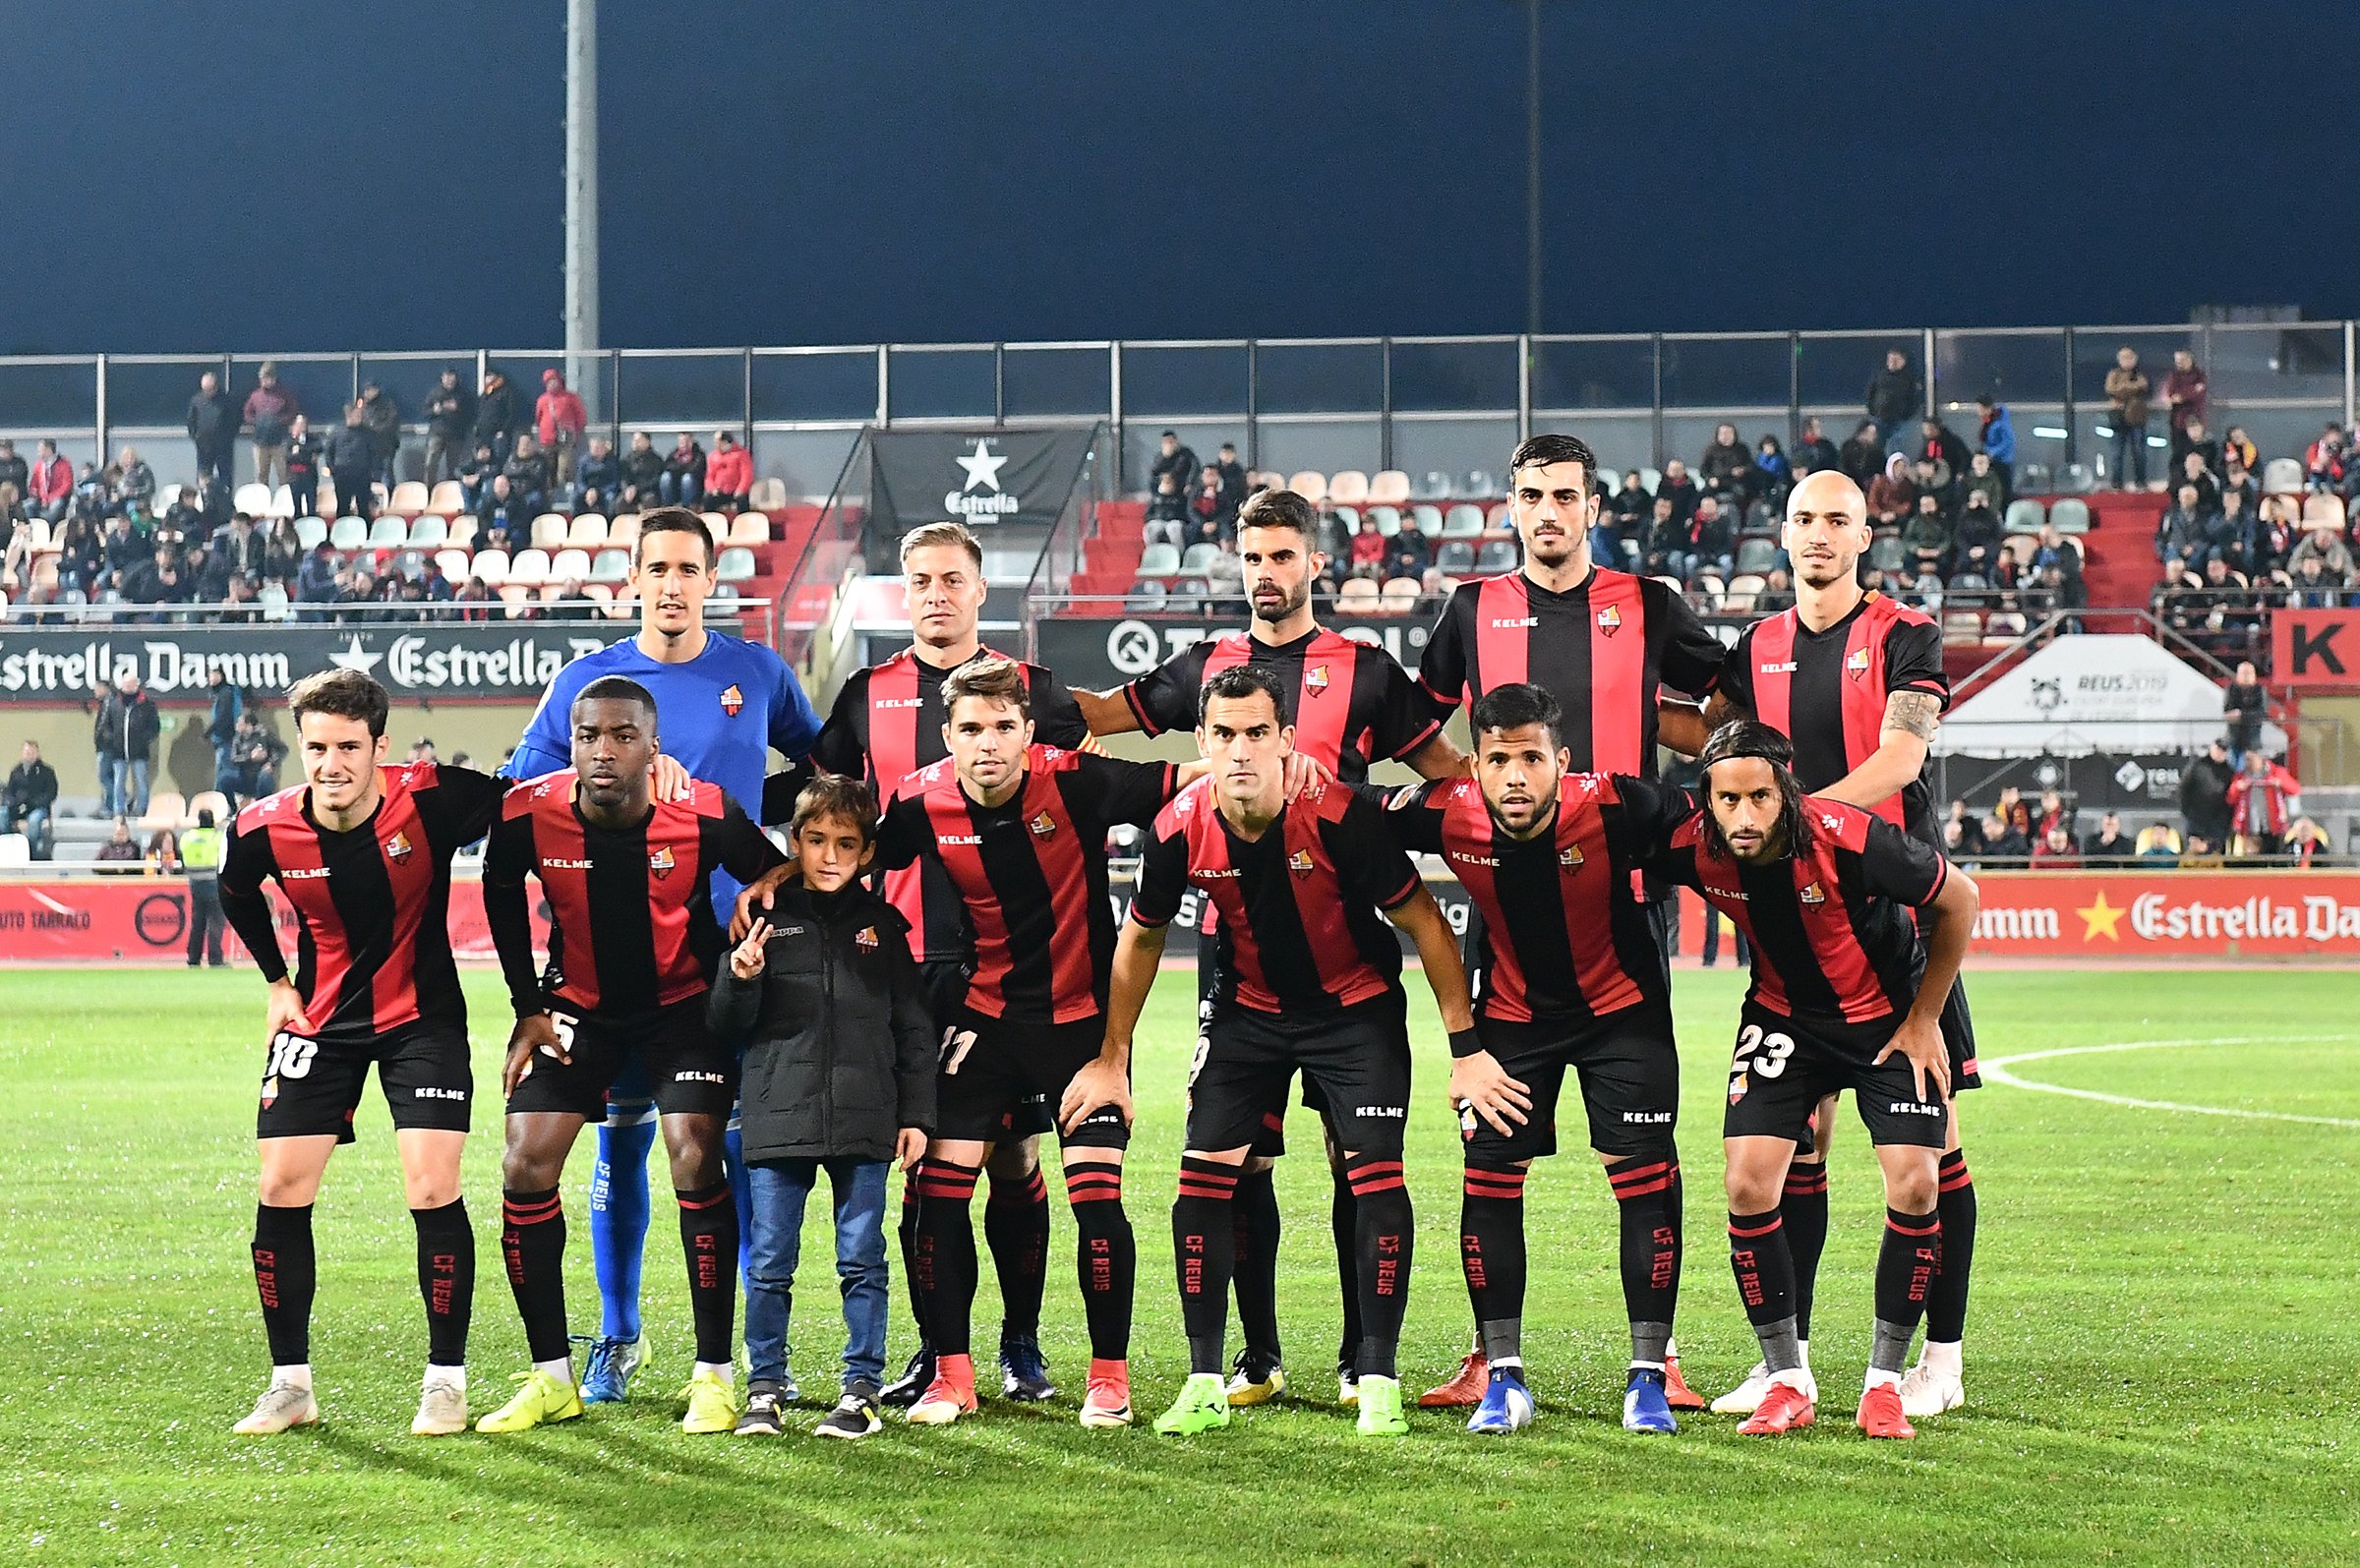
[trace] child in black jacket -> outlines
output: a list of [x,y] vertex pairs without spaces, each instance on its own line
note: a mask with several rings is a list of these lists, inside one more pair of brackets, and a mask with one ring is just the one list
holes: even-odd
[[718,971],[709,1004],[712,1031],[725,1042],[748,1041],[741,1074],[740,1133],[750,1191],[750,1258],[745,1322],[750,1383],[738,1435],[781,1433],[790,1307],[805,1202],[822,1167],[834,1192],[839,1267],[848,1334],[842,1400],[816,1429],[820,1435],[858,1438],[879,1430],[877,1399],[883,1373],[889,1290],[884,1247],[887,1164],[914,1167],[933,1123],[936,1052],[906,920],[857,879],[873,852],[878,811],[872,791],[856,781],[824,775],[801,792],[792,819],[792,846],[800,874],[777,889],[768,918],[757,921]]

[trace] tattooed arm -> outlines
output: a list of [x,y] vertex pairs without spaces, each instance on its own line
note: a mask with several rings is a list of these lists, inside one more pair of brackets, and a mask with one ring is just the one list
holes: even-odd
[[1892,692],[1888,697],[1877,749],[1847,776],[1818,793],[1870,810],[1919,777],[1941,718],[1942,699],[1929,691],[1907,689]]

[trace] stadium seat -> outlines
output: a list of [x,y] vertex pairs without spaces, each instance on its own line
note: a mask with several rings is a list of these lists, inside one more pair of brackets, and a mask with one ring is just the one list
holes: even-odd
[[1994,611],[1985,618],[1983,632],[1985,642],[2006,642],[2022,636],[2027,628],[2026,616],[2016,611]]
[[536,603],[534,590],[523,585],[510,583],[500,587],[499,594],[505,607],[506,617],[511,619],[522,618]]
[[1209,583],[1203,577],[1182,577],[1174,582],[1168,591],[1166,608],[1173,611],[1186,614],[1199,614],[1205,611],[1210,595]]
[[776,477],[757,479],[749,494],[749,506],[752,510],[765,512],[783,509],[789,505],[789,498],[784,482]]
[[1330,475],[1328,482],[1328,498],[1330,502],[1342,504],[1365,504],[1371,500],[1369,480],[1366,472],[1355,470],[1343,470]]
[[1977,612],[1966,610],[1950,610],[1942,615],[1943,638],[1946,646],[1974,645],[1982,641],[1982,618]]
[[479,530],[478,518],[470,514],[463,514],[453,517],[449,525],[448,544],[463,549],[472,549]]
[[609,584],[594,581],[584,585],[583,592],[585,597],[603,606],[611,605],[616,597],[614,587]]
[[1162,581],[1154,579],[1146,579],[1136,583],[1123,602],[1125,610],[1132,613],[1160,611],[1166,607],[1167,593]]
[[19,867],[31,865],[30,843],[27,834],[13,833],[0,834],[0,866]]
[[594,549],[606,543],[610,526],[607,517],[596,513],[583,513],[575,516],[569,524],[564,542],[567,547],[579,549]]
[[389,512],[378,516],[370,523],[367,542],[372,547],[400,547],[408,542],[408,519]]
[[732,521],[726,544],[731,546],[751,548],[769,544],[771,539],[769,518],[760,511],[749,509],[738,514]]
[[60,548],[52,536],[50,525],[44,518],[31,517],[19,526],[19,532],[26,538],[29,550],[36,552]]
[[328,541],[337,551],[352,551],[362,548],[368,541],[368,525],[359,516],[347,515],[337,518],[328,530]]
[[1400,511],[1392,505],[1371,506],[1368,516],[1375,521],[1382,537],[1388,538],[1396,537],[1401,530],[1402,518]]
[[2275,494],[2300,492],[2304,487],[2306,475],[2302,460],[2290,457],[2279,457],[2268,460],[2264,466],[2261,478],[2262,488],[2266,493]]
[[2096,478],[2094,470],[2089,464],[2077,462],[2065,465],[2058,478],[2057,489],[2063,492],[2076,494],[2087,494],[2096,489]]
[[263,609],[264,621],[272,623],[292,621],[295,613],[289,605],[288,594],[283,584],[274,579],[264,583],[256,598]]
[[260,516],[269,513],[274,493],[271,487],[259,483],[249,483],[239,486],[234,493],[233,505],[235,510],[246,512],[250,516]]
[[1135,578],[1165,577],[1175,574],[1180,568],[1180,552],[1177,546],[1167,543],[1157,543],[1145,547],[1135,569]]
[[430,509],[431,493],[426,485],[419,481],[403,481],[395,485],[387,499],[387,505],[390,510],[407,515],[413,515]]
[[2046,521],[2062,534],[2070,535],[2086,533],[2092,524],[2089,504],[2075,496],[2065,496],[2053,502],[2047,509]]
[[1410,479],[1404,471],[1388,469],[1380,472],[1371,478],[1368,498],[1374,504],[1405,505],[1410,499]]
[[730,520],[726,515],[717,511],[703,511],[699,516],[718,549],[727,542],[730,529]]
[[1441,471],[1427,471],[1415,488],[1414,498],[1427,501],[1438,501],[1449,499],[1451,491],[1451,481],[1448,475]]
[[433,485],[424,509],[454,517],[462,512],[466,503],[463,487],[456,480],[443,480]]
[[1732,576],[1723,595],[1721,607],[1724,613],[1739,614],[1749,614],[1753,612],[1757,597],[1766,587],[1764,578],[1756,574],[1747,573]]
[[552,569],[551,559],[547,552],[538,548],[528,548],[511,555],[507,573],[508,582],[536,588],[550,580]]
[[2012,534],[2036,534],[2047,520],[2046,508],[2039,500],[2030,497],[2020,497],[2009,504],[2005,516],[2005,525]]
[[[1884,572],[1899,571],[1906,558],[1900,537],[1894,534],[1884,534],[1873,539],[1866,556],[1867,567]],[[1767,571],[1767,565],[1757,565],[1741,558],[1739,564],[1745,569]]]
[[1335,506],[1328,513],[1340,535],[1347,540],[1358,532],[1362,518],[1359,508],[1349,505]]
[[1642,466],[1639,471],[1642,489],[1652,496],[1660,486],[1662,477],[1660,470],[1650,466]]
[[1486,531],[1504,532],[1513,530],[1512,509],[1505,500],[1492,502],[1485,510]]
[[640,513],[623,513],[616,516],[611,520],[608,537],[608,544],[628,550],[635,546],[639,534]]
[[1446,515],[1442,536],[1446,540],[1479,538],[1484,531],[1484,513],[1480,507],[1466,502],[1452,504]]
[[1465,477],[1462,494],[1469,499],[1488,499],[1504,494],[1504,490],[1488,470],[1470,470]]
[[731,547],[721,551],[716,569],[716,581],[724,584],[750,581],[757,575],[758,569],[756,559],[751,550],[741,547]]
[[217,790],[208,789],[196,793],[188,799],[188,825],[195,826],[197,814],[201,811],[212,811],[216,826],[227,826],[230,819],[230,806],[226,795]]
[[[422,577],[427,563],[427,557],[424,552],[413,549],[405,549],[390,556],[390,570],[406,578]],[[385,557],[381,553],[381,567]]]
[[1601,496],[1610,496],[1620,488],[1621,476],[1619,472],[1610,468],[1600,468],[1596,477],[1596,488]]
[[1438,548],[1436,561],[1438,569],[1447,574],[1466,575],[1474,570],[1476,554],[1474,546],[1465,539],[1445,541]]
[[267,506],[266,515],[273,519],[292,518],[297,514],[290,486],[282,484],[275,488]]
[[604,613],[611,618],[620,620],[635,619],[637,615],[637,599],[635,590],[628,583],[613,588],[613,600],[605,609]]
[[552,558],[550,568],[550,580],[555,584],[577,578],[587,580],[591,572],[591,558],[587,551],[574,548],[566,548],[556,552]]
[[1301,471],[1293,474],[1288,478],[1283,488],[1293,491],[1317,506],[1328,498],[1328,478],[1318,471]]
[[1411,517],[1417,530],[1431,539],[1442,537],[1444,529],[1444,514],[1440,506],[1422,502],[1411,506]]
[[620,585],[627,579],[630,567],[629,552],[611,547],[598,550],[592,559],[590,582]]
[[1484,575],[1511,572],[1517,568],[1520,558],[1518,543],[1512,539],[1489,541],[1482,546],[1477,557],[1477,571]]
[[1423,586],[1418,579],[1397,576],[1386,581],[1381,587],[1381,600],[1386,610],[1392,613],[1407,614],[1416,609],[1423,595]]
[[1338,590],[1335,603],[1338,610],[1346,610],[1361,613],[1377,611],[1381,604],[1381,591],[1376,583],[1364,578],[1352,578],[1345,581]]
[[294,524],[299,542],[304,550],[308,552],[328,540],[329,527],[325,520],[315,516],[296,519]]
[[153,790],[150,795],[147,811],[139,820],[138,825],[142,830],[150,832],[160,829],[172,829],[176,831],[185,825],[187,817],[186,800],[180,792],[168,790]]
[[331,479],[323,476],[319,481],[314,498],[314,507],[318,515],[330,518],[338,517],[346,509],[340,506],[337,493]]
[[469,563],[470,574],[496,588],[505,583],[510,575],[511,559],[507,551],[495,548],[475,552]]
[[1205,573],[1210,567],[1210,563],[1222,553],[1220,545],[1210,542],[1201,542],[1188,546],[1181,558],[1180,570],[1192,573]]
[[421,548],[438,548],[447,543],[449,538],[448,522],[443,516],[428,513],[414,517],[410,524],[407,539],[408,545]]
[[2325,527],[2341,529],[2345,520],[2345,510],[2342,498],[2335,494],[2322,492],[2308,494],[2303,501],[2302,522],[2306,529]]
[[473,569],[469,553],[462,550],[445,548],[438,552],[435,556],[436,563],[445,579],[455,586],[464,583],[472,574]]
[[1777,547],[1773,541],[1765,538],[1756,538],[1740,541],[1733,567],[1738,574],[1765,574],[1775,566]]
[[2037,536],[2027,533],[2009,535],[2003,542],[2001,547],[2002,552],[2013,557],[2020,567],[2029,566],[2038,547]]
[[530,528],[530,542],[532,546],[545,550],[560,549],[564,546],[570,521],[560,513],[545,512],[534,519]]

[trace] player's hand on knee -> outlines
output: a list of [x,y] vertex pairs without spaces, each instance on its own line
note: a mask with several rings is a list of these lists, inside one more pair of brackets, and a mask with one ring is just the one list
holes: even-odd
[[750,981],[763,974],[766,964],[766,945],[773,932],[767,920],[757,917],[730,956],[732,974],[740,981]]
[[269,984],[267,998],[266,1030],[266,1036],[273,1039],[282,1032],[306,1033],[302,998],[292,980],[283,978]]
[[1918,1098],[1927,1101],[1944,1100],[1949,1096],[1949,1068],[1947,1052],[1937,1023],[1930,1021],[1919,1021],[1913,1016],[1904,1020],[1874,1062],[1880,1066],[1898,1052],[1912,1064]]
[[1062,1131],[1070,1134],[1092,1112],[1103,1106],[1117,1110],[1127,1127],[1133,1120],[1133,1106],[1127,1072],[1112,1063],[1097,1059],[1083,1067],[1069,1082],[1060,1100],[1057,1123]]
[[512,1030],[502,1074],[503,1093],[513,1094],[517,1086],[530,1072],[537,1054],[546,1054],[564,1065],[571,1065],[566,1031],[560,1031],[548,1014],[533,1014],[519,1019]]
[[1479,1051],[1470,1056],[1453,1059],[1448,1092],[1454,1105],[1469,1106],[1504,1137],[1527,1123],[1532,1103],[1527,1085],[1507,1074],[1504,1069],[1489,1051]]

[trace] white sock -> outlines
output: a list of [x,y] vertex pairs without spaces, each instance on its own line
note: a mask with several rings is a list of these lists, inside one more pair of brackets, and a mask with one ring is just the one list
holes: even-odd
[[1665,1364],[1660,1362],[1634,1361],[1629,1363],[1629,1370],[1643,1370],[1661,1373],[1665,1372]]
[[1863,1387],[1863,1393],[1882,1385],[1898,1387],[1903,1375],[1901,1371],[1870,1367],[1866,1371]]
[[309,1363],[272,1366],[270,1382],[273,1386],[286,1385],[309,1391],[313,1388],[313,1369]]
[[1798,1343],[1801,1364],[1801,1369],[1807,1374],[1809,1370],[1809,1341],[1800,1339]]
[[1931,1369],[1956,1376],[1962,1371],[1963,1344],[1959,1342],[1936,1342],[1929,1340],[1924,1343],[1919,1363]]
[[1770,1373],[1769,1380],[1774,1383],[1783,1383],[1796,1389],[1799,1393],[1806,1391],[1811,1381],[1811,1377],[1806,1365]]
[[1667,1361],[1678,1361],[1679,1355],[1676,1338],[1672,1336],[1667,1336],[1665,1354]]
[[423,1383],[425,1387],[446,1385],[464,1394],[466,1387],[466,1376],[464,1367],[430,1364],[426,1368]]
[[698,1361],[694,1363],[692,1375],[699,1376],[710,1374],[717,1377],[726,1386],[734,1383],[735,1364],[731,1363],[716,1364]]
[[1490,1368],[1495,1371],[1506,1370],[1521,1373],[1525,1365],[1520,1355],[1501,1358],[1489,1362]]
[[532,1365],[535,1371],[544,1373],[565,1385],[571,1386],[575,1382],[569,1356],[548,1361],[537,1361]]

